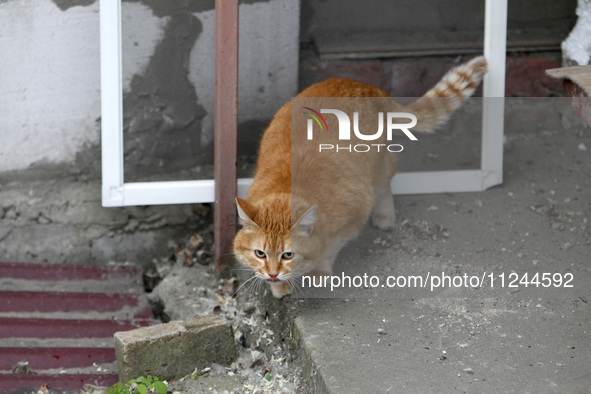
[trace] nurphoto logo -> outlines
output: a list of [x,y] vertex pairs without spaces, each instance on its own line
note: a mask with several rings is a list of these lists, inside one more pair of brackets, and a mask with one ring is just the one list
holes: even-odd
[[[351,121],[349,115],[341,110],[333,109],[320,109],[320,112],[309,107],[302,107],[304,114],[310,117],[307,121],[307,140],[314,140],[314,124],[317,124],[321,132],[328,132],[329,128],[326,119],[322,114],[331,114],[336,116],[338,123],[338,141],[350,141],[352,137],[352,130],[355,137],[362,141],[375,141],[381,138],[386,129],[386,141],[392,141],[394,130],[401,131],[412,141],[418,141],[409,129],[417,125],[417,119],[415,115],[411,113],[401,112],[378,112],[378,130],[370,133],[360,130],[358,112],[353,112],[353,127],[351,127]],[[365,144],[345,145],[321,143],[319,146],[319,152],[330,150],[354,152],[368,152],[375,149],[379,152],[382,149],[394,153],[403,151],[403,146],[399,144]],[[408,122],[400,123],[402,119],[410,120]]]

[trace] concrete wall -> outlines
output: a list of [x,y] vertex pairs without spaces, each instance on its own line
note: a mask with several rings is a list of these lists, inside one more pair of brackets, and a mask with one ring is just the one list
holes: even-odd
[[[2,144],[0,148],[0,172],[27,169],[33,167],[68,163],[97,177],[96,154],[92,154],[93,163],[76,163],[77,156],[86,156],[98,148],[100,132],[99,1],[73,1],[30,0],[0,2],[0,45],[5,55],[0,58],[1,81],[0,86]],[[130,181],[152,177],[172,178],[196,166],[210,163],[213,137],[214,41],[214,13],[212,0],[186,1],[123,1],[123,72],[125,125],[126,175]],[[295,93],[297,82],[299,14],[299,2],[295,0],[246,1],[241,5],[240,36],[240,123],[268,120],[280,104]]]
[[[184,235],[199,222],[189,206],[107,209],[100,206],[100,101],[99,0],[6,0],[0,2],[0,151],[0,260],[91,261],[136,259],[147,260],[151,254],[165,252],[168,239]],[[214,0],[124,0],[122,4],[125,168],[125,181],[210,178],[213,148],[214,64]],[[299,0],[247,0],[240,4],[240,141],[249,141],[239,150],[244,157],[255,153],[258,136],[271,115],[297,90],[299,14]]]

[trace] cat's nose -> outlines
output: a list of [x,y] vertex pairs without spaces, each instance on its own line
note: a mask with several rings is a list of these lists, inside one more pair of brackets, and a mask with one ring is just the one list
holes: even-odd
[[277,279],[278,273],[267,273],[269,277],[265,280],[275,282],[277,281],[281,281],[280,280],[278,277]]

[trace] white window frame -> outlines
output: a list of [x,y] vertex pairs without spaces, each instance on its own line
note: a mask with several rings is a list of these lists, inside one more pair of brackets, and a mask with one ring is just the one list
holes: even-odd
[[[102,191],[102,205],[106,207],[148,205],[196,203],[209,203],[215,201],[215,181],[211,179],[199,180],[155,182],[124,182],[123,108],[121,34],[121,0],[100,0],[101,95]],[[483,105],[481,169],[477,170],[460,170],[398,173],[392,181],[393,194],[427,194],[447,192],[469,192],[482,191],[503,182],[503,147],[505,72],[506,50],[507,0],[485,0],[484,54],[489,64],[489,70],[483,81]],[[238,182],[238,196],[245,196],[252,179],[240,178]],[[499,99],[487,100],[488,96]]]

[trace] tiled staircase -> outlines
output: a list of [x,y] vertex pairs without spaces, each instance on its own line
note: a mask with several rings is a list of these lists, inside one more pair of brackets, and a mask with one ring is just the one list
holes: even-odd
[[27,263],[0,263],[0,393],[35,393],[44,384],[49,386],[52,393],[78,393],[85,383],[107,387],[117,382],[113,333],[123,331],[155,323],[143,289],[141,269],[134,265],[124,264],[99,266],[83,265]]

